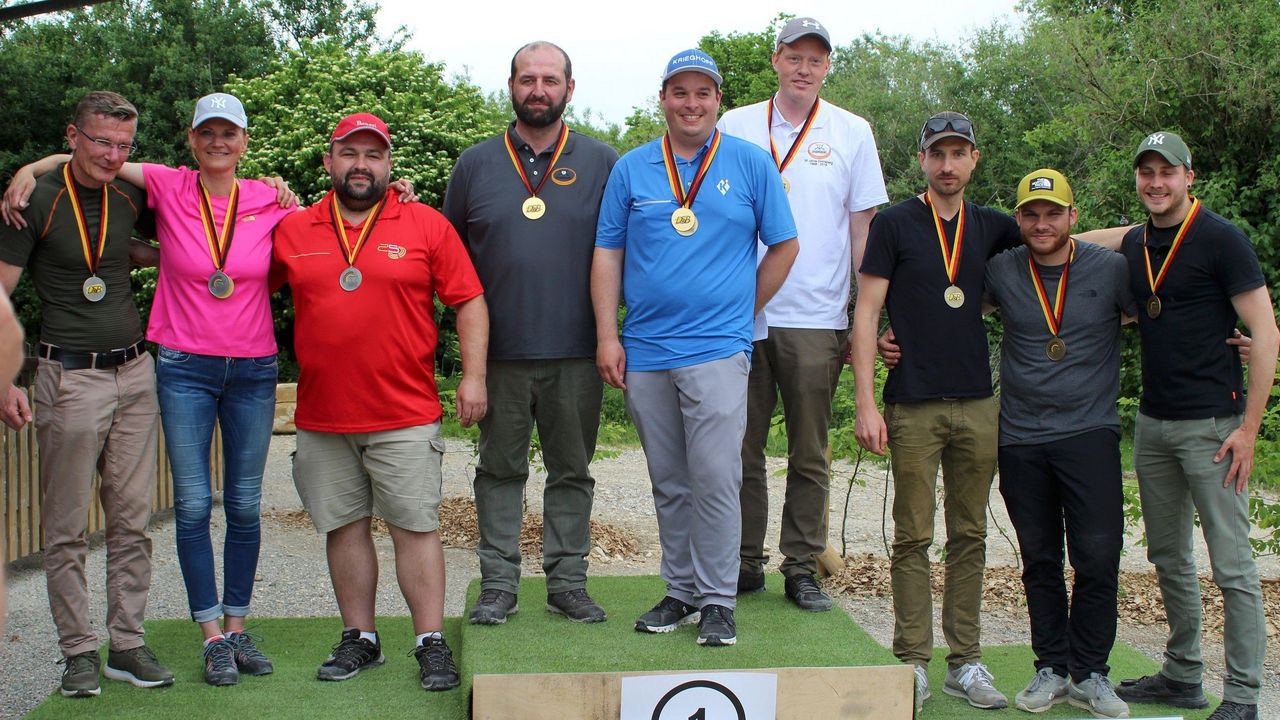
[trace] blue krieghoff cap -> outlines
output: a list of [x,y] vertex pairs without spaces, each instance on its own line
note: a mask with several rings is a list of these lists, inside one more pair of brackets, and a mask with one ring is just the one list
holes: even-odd
[[718,87],[722,85],[723,79],[714,60],[706,53],[696,48],[682,51],[673,56],[667,65],[665,73],[662,78],[663,85],[668,79],[682,72],[693,71],[705,74],[712,78]]

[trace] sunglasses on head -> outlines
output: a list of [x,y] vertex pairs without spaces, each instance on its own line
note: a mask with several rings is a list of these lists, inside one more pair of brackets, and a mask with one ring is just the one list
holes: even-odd
[[972,137],[973,129],[971,121],[966,118],[956,118],[934,117],[927,121],[922,132],[922,142],[937,134],[949,131]]

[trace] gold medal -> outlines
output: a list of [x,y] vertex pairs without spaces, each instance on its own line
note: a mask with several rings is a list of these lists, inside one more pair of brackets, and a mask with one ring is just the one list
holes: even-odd
[[784,190],[788,195],[792,186],[789,181],[785,176],[782,179]]
[[352,292],[359,288],[362,282],[362,274],[355,266],[350,266],[340,274],[339,283],[341,288],[348,292]]
[[941,219],[933,205],[929,191],[924,192],[924,199],[933,219],[940,246],[944,266],[950,285],[944,290],[943,297],[945,303],[954,310],[963,306],[965,298],[964,292],[956,285],[959,264],[963,242],[965,223],[965,209],[962,201],[958,212],[955,236],[952,246],[948,247],[946,235]]
[[680,207],[673,212],[671,218],[671,223],[673,227],[680,235],[685,236],[693,235],[696,231],[698,223],[696,216],[691,209],[684,207]]
[[[806,137],[819,111],[821,100],[815,100],[804,122],[798,130],[797,136],[784,156],[780,156],[773,138],[773,125],[774,101],[772,97],[768,102],[767,121],[767,127],[769,135],[771,154],[780,174],[791,164],[798,151],[803,145]],[[782,180],[785,193],[789,194],[791,187],[789,180],[784,176]]]
[[1045,349],[1047,357],[1051,360],[1056,362],[1060,361],[1065,357],[1066,351],[1066,345],[1059,337],[1053,337],[1046,345]]
[[92,275],[82,284],[82,293],[87,300],[95,303],[100,301],[105,297],[106,289],[105,283],[101,278],[96,275]]
[[234,281],[226,274],[219,269],[211,275],[208,282],[208,288],[210,292],[215,298],[222,299],[226,299],[232,295],[234,291]]
[[1147,241],[1151,220],[1144,226],[1142,242],[1147,277],[1152,294],[1146,305],[1147,314],[1152,319],[1158,318],[1162,311],[1162,303],[1157,294],[1170,268],[1173,259],[1178,252],[1200,210],[1201,205],[1198,198],[1192,198],[1191,207],[1179,226],[1168,252],[1157,274],[1153,273],[1150,254]]
[[530,220],[539,220],[544,214],[546,209],[545,202],[535,196],[527,198],[522,204],[522,212],[525,217]]
[[1156,319],[1162,313],[1162,302],[1158,296],[1152,295],[1146,303],[1146,309],[1148,316],[1152,319]]
[[945,302],[949,307],[957,309],[963,306],[965,298],[964,292],[957,285],[950,285],[944,291],[943,297]]

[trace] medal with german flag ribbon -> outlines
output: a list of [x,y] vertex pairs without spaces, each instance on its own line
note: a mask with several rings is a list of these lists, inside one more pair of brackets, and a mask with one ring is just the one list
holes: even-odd
[[518,158],[510,136],[510,132],[504,133],[504,141],[506,149],[519,177],[529,193],[529,197],[522,202],[521,212],[527,219],[536,221],[544,215],[546,210],[546,202],[537,195],[548,178],[552,176],[559,158],[567,142],[569,131],[567,123],[562,123],[561,131],[554,150],[549,166],[536,187],[531,184],[524,168]]
[[201,177],[198,181],[199,189],[199,214],[209,250],[215,269],[208,281],[209,292],[217,299],[226,299],[234,293],[234,281],[225,273],[224,268],[232,242],[238,206],[239,184],[237,180],[233,182],[222,224],[220,231],[214,224],[210,194]]
[[710,144],[698,168],[687,192],[684,191],[683,184],[669,138],[669,134],[664,134],[662,141],[663,159],[670,187],[677,202],[680,206],[671,214],[671,224],[678,234],[685,237],[693,235],[698,228],[698,220],[691,207],[718,150],[721,139],[720,131],[716,128],[711,136]]
[[1069,270],[1074,260],[1076,245],[1075,240],[1071,237],[1069,259],[1063,268],[1052,306],[1049,300],[1032,255],[1028,252],[1028,265],[1036,295],[1051,336],[1045,348],[1046,354],[1049,359],[1056,362],[1061,361],[1065,356],[1067,347],[1060,336]]
[[931,213],[940,245],[944,268],[947,274],[950,284],[944,291],[943,298],[945,303],[954,310],[963,306],[965,299],[964,292],[956,285],[956,281],[963,242],[963,237],[965,225],[965,211],[963,200],[959,209],[955,236],[953,244],[948,248],[946,234],[940,217],[935,209],[928,190],[924,195],[925,202]]
[[[773,140],[772,125],[774,110],[774,102],[772,96],[768,102],[767,120],[771,154],[780,174],[790,165],[798,150],[803,146],[803,142],[809,131],[812,124],[818,113],[821,100],[816,99],[799,131],[797,137],[784,156],[780,159],[776,146]],[[790,184],[787,178],[783,176],[784,189],[789,195]]]
[[355,266],[356,259],[370,234],[385,204],[385,195],[373,208],[360,231],[354,246],[351,245],[345,230],[336,193],[332,197],[331,214],[334,230],[344,257],[348,263],[348,267],[341,272],[339,278],[339,285],[344,291],[352,292],[359,288],[362,282],[362,273]]
[[63,165],[63,178],[76,222],[84,256],[90,275],[82,284],[82,293],[89,302],[99,302],[105,297],[106,291],[105,281],[97,275],[107,235],[108,221],[108,191],[107,184],[103,184],[100,220],[97,247],[92,245],[88,231],[87,221],[73,181],[70,163]]
[[1150,219],[1144,229],[1142,242],[1147,275],[1152,294],[1145,305],[1148,316],[1152,319],[1156,319],[1162,313],[1162,301],[1158,295],[1158,291],[1166,276],[1174,256],[1176,255],[1200,209],[1201,204],[1198,198],[1192,198],[1192,204],[1186,216],[1180,225],[1166,257],[1162,263],[1158,274],[1154,275],[1147,241],[1148,230],[1150,226]]

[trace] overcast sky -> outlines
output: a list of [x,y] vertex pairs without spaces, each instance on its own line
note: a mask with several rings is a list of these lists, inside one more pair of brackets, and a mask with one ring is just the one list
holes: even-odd
[[[853,0],[782,5],[775,0],[738,0],[732,3],[713,0],[642,0],[618,3],[604,1],[562,0],[541,3],[482,0],[425,3],[420,0],[382,0],[378,26],[384,34],[403,24],[414,36],[408,47],[424,54],[429,60],[445,62],[450,73],[465,73],[486,92],[505,90],[512,53],[531,40],[550,40],[565,49],[573,61],[576,87],[573,104],[579,114],[588,109],[608,122],[623,122],[634,107],[646,105],[657,93],[660,76],[668,59],[679,51],[693,46],[707,33],[758,32],[765,29],[779,12],[813,17],[826,24],[836,46],[846,45],[861,34],[877,32],[954,43],[999,18],[1013,25],[1022,23],[1013,0]],[[680,16],[658,11],[673,7]]]

